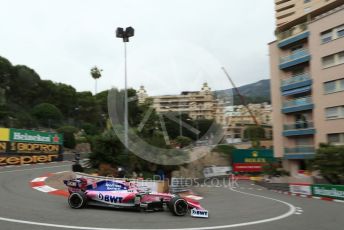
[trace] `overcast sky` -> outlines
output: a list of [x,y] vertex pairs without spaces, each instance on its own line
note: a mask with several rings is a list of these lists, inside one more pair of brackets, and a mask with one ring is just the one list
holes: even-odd
[[136,34],[128,44],[128,85],[137,89],[140,85],[144,85],[150,95],[178,93],[183,90],[199,90],[203,82],[208,82],[212,89],[225,89],[231,86],[220,68],[225,65],[238,86],[269,78],[268,48],[266,44],[274,39],[274,4],[272,0],[130,0],[0,0],[1,9],[0,20],[0,55],[8,59],[14,64],[23,64],[35,69],[42,79],[47,79],[72,85],[79,91],[88,90],[94,92],[94,82],[89,73],[91,68],[96,65],[103,69],[103,76],[98,82],[98,91],[108,89],[113,86],[120,88],[124,87],[123,72],[123,43],[114,36],[117,27],[134,26]]

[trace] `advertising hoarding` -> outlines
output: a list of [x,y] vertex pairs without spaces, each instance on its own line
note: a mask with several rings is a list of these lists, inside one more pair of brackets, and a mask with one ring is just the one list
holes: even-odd
[[312,195],[315,196],[326,197],[336,199],[344,200],[344,185],[339,185],[319,184],[315,184],[311,186],[312,191]]
[[236,149],[234,150],[233,151],[232,157],[233,165],[233,171],[238,172],[261,172],[265,164],[276,161],[273,155],[273,151],[269,149]]
[[0,166],[21,164],[44,163],[54,161],[58,161],[62,160],[62,152],[63,136],[60,134],[47,132],[43,132],[30,130],[15,129],[9,128],[0,128]]
[[234,163],[233,166],[233,171],[236,172],[261,172],[262,170],[262,164],[256,163]]
[[9,133],[10,137],[9,136],[10,141],[17,142],[41,143],[48,144],[53,144],[62,145],[63,143],[62,144],[63,139],[61,134],[55,133],[46,132],[42,132],[30,130],[15,129],[11,128]]
[[310,184],[296,183],[291,183],[290,182],[289,187],[290,192],[294,194],[307,195],[307,196],[312,194],[311,187],[311,185]]

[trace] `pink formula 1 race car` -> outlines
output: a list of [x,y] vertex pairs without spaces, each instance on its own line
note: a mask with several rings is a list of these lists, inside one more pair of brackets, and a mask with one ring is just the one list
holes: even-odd
[[67,187],[70,194],[68,198],[69,207],[76,209],[84,208],[88,205],[92,205],[117,208],[123,208],[148,211],[164,211],[166,206],[175,216],[184,216],[190,212],[191,216],[198,217],[208,218],[208,211],[201,207],[200,203],[198,201],[185,197],[183,198],[177,195],[168,193],[156,193],[141,191],[135,182],[130,182],[115,180],[102,180],[95,182],[88,183],[88,180],[84,178],[77,178],[79,179],[65,180],[64,182]]

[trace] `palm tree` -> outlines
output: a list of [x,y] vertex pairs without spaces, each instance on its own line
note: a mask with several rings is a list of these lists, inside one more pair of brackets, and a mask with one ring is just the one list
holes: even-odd
[[97,79],[101,77],[101,72],[103,71],[102,69],[98,69],[98,67],[96,66],[92,68],[90,72],[93,79],[95,79],[95,96],[97,93]]

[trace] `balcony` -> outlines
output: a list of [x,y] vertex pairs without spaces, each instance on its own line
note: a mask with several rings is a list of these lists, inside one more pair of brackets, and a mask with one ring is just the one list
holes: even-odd
[[290,29],[276,34],[278,41],[278,47],[280,48],[284,48],[290,45],[292,45],[299,41],[300,41],[309,37],[310,33],[306,30],[308,29],[307,24],[303,23],[295,26]]
[[302,73],[304,74],[295,75],[287,79],[282,80],[281,85],[281,91],[285,91],[298,88],[312,85],[312,80],[309,74],[310,73]]
[[314,146],[295,146],[297,147],[289,148],[285,148],[284,153],[284,158],[287,159],[306,159],[313,158],[315,154],[315,150]]
[[275,9],[278,13],[279,12],[284,9],[287,8],[294,7],[295,5],[292,1],[288,0],[284,1],[278,1],[277,5],[276,3],[275,5]]
[[308,49],[298,49],[300,50],[293,51],[292,54],[284,57],[280,58],[280,63],[279,67],[281,70],[289,68],[296,65],[310,61],[310,55]]
[[308,110],[312,110],[314,106],[311,97],[302,97],[304,98],[299,98],[292,100],[285,101],[283,104],[282,112],[285,113],[291,113],[295,112]]
[[281,48],[288,47],[286,46],[291,45],[297,42],[307,38],[309,37],[309,32],[307,31],[302,33],[301,33],[290,37],[285,39],[278,42],[278,47]]
[[291,136],[307,135],[311,135],[315,134],[315,130],[314,127],[313,122],[307,121],[298,121],[297,123],[284,125],[283,137],[284,136],[288,137]]

